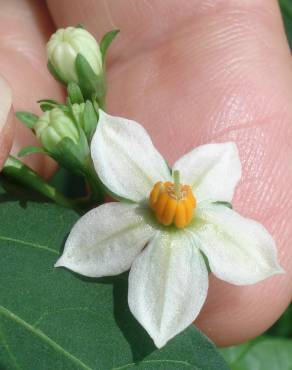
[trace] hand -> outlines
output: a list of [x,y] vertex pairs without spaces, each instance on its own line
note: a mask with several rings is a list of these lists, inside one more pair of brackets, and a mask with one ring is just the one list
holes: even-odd
[[[170,163],[195,146],[209,142],[235,141],[239,148],[244,170],[233,204],[236,210],[263,223],[273,235],[280,251],[280,260],[287,273],[249,287],[236,287],[211,277],[208,299],[196,323],[205,333],[219,345],[229,345],[244,341],[263,332],[278,318],[291,300],[292,254],[291,244],[292,234],[292,149],[290,143],[292,139],[292,63],[276,0],[200,0],[179,2],[175,0],[164,1],[158,0],[133,2],[129,0],[88,1],[84,3],[74,0],[47,0],[49,11],[39,1],[12,0],[8,2],[2,2],[0,43],[1,47],[0,70],[13,88],[13,103],[15,110],[36,111],[36,100],[50,97],[62,100],[62,90],[46,71],[45,43],[54,30],[50,16],[58,27],[81,23],[99,39],[105,32],[115,28],[121,29],[121,34],[111,47],[108,62],[108,105],[110,113],[135,119],[144,125],[150,133],[156,145]],[[44,175],[52,173],[54,167],[49,160],[39,156],[31,156],[31,164]],[[17,124],[14,142],[14,150],[33,141],[26,129]],[[6,136],[1,136],[1,151],[5,142],[7,156],[12,120],[3,126],[5,113],[2,118],[2,132],[6,131]]]

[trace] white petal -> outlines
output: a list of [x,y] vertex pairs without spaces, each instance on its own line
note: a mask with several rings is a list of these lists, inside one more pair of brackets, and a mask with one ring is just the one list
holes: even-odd
[[143,213],[148,212],[136,205],[132,205],[119,203],[107,203],[90,211],[77,221],[72,230],[66,242],[63,254],[57,262],[55,267],[62,266],[86,276],[95,277],[114,275],[121,273],[129,269],[134,259],[141,251],[144,246],[154,233],[154,229],[145,221]]
[[212,144],[203,145],[196,148],[179,159],[173,166],[173,170],[179,170],[181,175],[181,181],[186,184],[191,185],[198,201],[210,200],[211,201],[224,201],[231,202],[235,188],[241,176],[241,164],[236,144],[231,141],[226,143]]
[[170,171],[164,159],[155,148],[149,136],[143,127],[136,122],[123,118],[111,116],[99,109],[99,122],[91,144],[91,154],[97,174],[108,189],[119,197],[138,202],[145,199],[149,194],[152,188],[157,181],[168,181],[170,178]]
[[132,265],[129,277],[129,292],[128,299],[131,312],[153,339],[156,346],[160,348],[166,344],[166,342],[179,333],[192,323],[198,314],[206,298],[208,286],[208,273],[202,256],[196,246],[191,244],[192,240],[184,232],[174,233],[165,233],[159,232],[141,254],[136,258]]
[[264,226],[254,220],[243,217],[229,208],[219,205],[203,205],[207,208],[198,208],[195,215],[194,223],[187,230],[191,230],[201,249],[208,258],[210,269],[218,278],[237,285],[245,285],[255,283],[275,274],[283,272],[277,260],[277,250],[273,239]]

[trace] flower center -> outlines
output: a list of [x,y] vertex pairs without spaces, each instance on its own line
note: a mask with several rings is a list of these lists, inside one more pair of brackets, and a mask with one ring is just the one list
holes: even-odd
[[149,201],[150,208],[154,211],[158,222],[166,226],[173,224],[178,228],[182,228],[186,226],[191,222],[196,205],[196,201],[191,188],[189,185],[184,185],[180,184],[179,175],[179,171],[174,171],[173,176],[175,182],[157,182],[154,186],[150,194]]

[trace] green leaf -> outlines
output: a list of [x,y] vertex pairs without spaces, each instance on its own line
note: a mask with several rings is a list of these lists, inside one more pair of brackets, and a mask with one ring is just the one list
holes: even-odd
[[254,340],[237,346],[221,349],[222,354],[232,370],[292,370],[292,340],[279,338],[260,337]]
[[281,0],[279,1],[282,13],[283,20],[290,47],[291,51],[292,49],[292,7],[291,0]]
[[292,304],[290,304],[286,310],[273,326],[266,332],[266,334],[275,336],[288,337],[292,338]]
[[44,148],[33,146],[28,146],[21,149],[18,154],[19,157],[23,157],[30,154],[34,153],[38,153],[47,154],[47,152]]
[[86,100],[85,106],[83,114],[83,128],[89,142],[91,142],[91,139],[96,129],[98,118],[95,109],[93,105],[90,101]]
[[95,94],[99,97],[105,95],[105,88],[103,78],[102,76],[98,76],[95,74],[87,60],[83,56],[80,52],[75,59],[75,65],[79,83],[79,86],[85,99],[90,99],[93,94]]
[[80,276],[67,270],[53,267],[59,255],[69,231],[78,218],[76,212],[52,204],[28,203],[25,209],[20,207],[17,202],[9,201],[1,205],[0,214],[0,277],[1,281],[0,292],[2,306],[0,310],[1,320],[1,351],[0,368],[7,370],[27,369],[32,370],[124,370],[128,369],[153,370],[228,370],[227,366],[212,343],[192,325],[161,350],[155,349],[151,339],[135,320],[129,311],[127,300],[127,275],[121,275],[115,278],[91,279]]
[[114,39],[120,31],[121,30],[116,29],[106,33],[103,37],[100,43],[100,48],[102,56],[102,60],[104,64],[106,53],[110,45]]
[[33,129],[34,126],[38,119],[38,116],[32,113],[28,112],[18,111],[16,114],[17,118],[28,127],[28,128]]
[[290,0],[279,0],[280,7],[283,13],[289,17],[292,18],[292,5]]
[[84,101],[81,90],[80,89],[78,85],[74,82],[70,82],[67,87],[67,89],[68,95],[72,104],[77,103],[79,104],[84,102]]

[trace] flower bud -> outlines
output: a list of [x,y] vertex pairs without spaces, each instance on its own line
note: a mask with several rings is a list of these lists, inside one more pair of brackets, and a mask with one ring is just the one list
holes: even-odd
[[102,57],[98,43],[92,35],[83,28],[68,27],[66,28],[57,30],[51,37],[47,45],[47,54],[49,62],[60,80],[67,84],[71,81],[78,83],[78,78],[75,66],[75,60],[79,52],[87,61],[96,75],[100,75],[102,72]]
[[[79,134],[75,124],[69,114],[57,107],[45,112],[38,120],[34,126],[34,130],[38,139],[42,143],[43,147],[49,151],[53,152],[56,146],[63,138],[67,137],[71,139],[77,145],[79,141]],[[75,118],[78,123],[80,118],[81,114],[84,109],[84,104],[74,104],[72,107]]]

